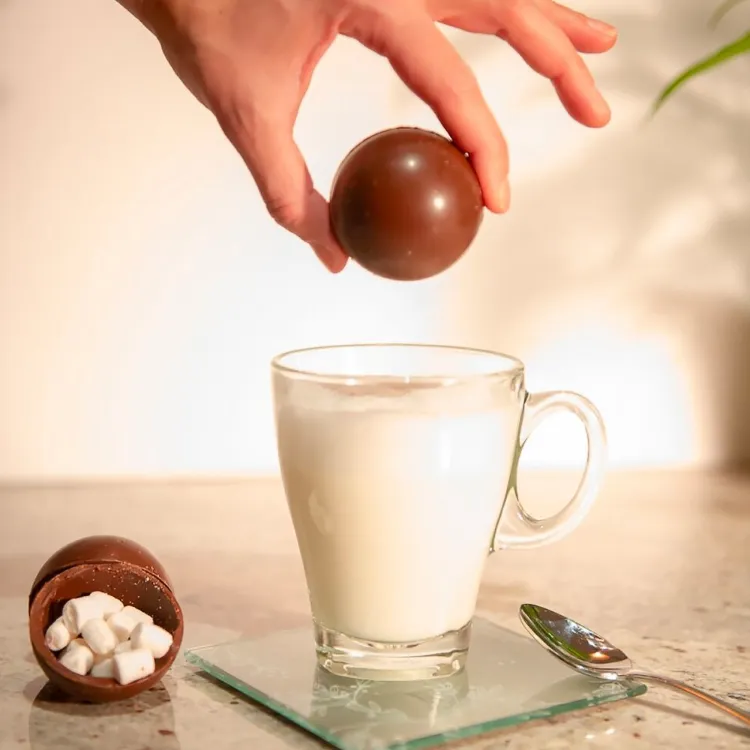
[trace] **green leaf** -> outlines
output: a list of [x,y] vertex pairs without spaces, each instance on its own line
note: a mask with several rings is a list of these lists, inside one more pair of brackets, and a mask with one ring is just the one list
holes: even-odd
[[750,53],[750,31],[743,36],[721,48],[707,57],[691,66],[671,81],[661,92],[658,96],[652,110],[654,115],[664,103],[675,91],[692,78],[708,71],[740,55]]
[[716,28],[721,20],[735,7],[746,0],[724,0],[714,12],[707,23],[710,28]]

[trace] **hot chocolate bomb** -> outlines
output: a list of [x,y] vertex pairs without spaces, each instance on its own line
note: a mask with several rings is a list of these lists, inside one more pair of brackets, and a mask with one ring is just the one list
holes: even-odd
[[[34,656],[50,682],[61,691],[78,700],[96,703],[112,702],[132,697],[152,687],[163,677],[179,653],[184,631],[183,615],[164,567],[150,552],[136,542],[116,536],[93,536],[80,539],[61,548],[42,565],[32,585],[29,597],[29,635]],[[155,625],[171,633],[172,642],[167,652],[155,660],[155,672],[128,684],[120,684],[113,679],[76,674],[63,666],[44,641],[47,628],[61,615],[65,602],[93,593],[103,592],[151,616]]]
[[475,237],[483,218],[483,202],[480,184],[468,159],[452,142],[435,133],[416,128],[396,128],[378,133],[362,141],[347,155],[336,173],[330,199],[331,224],[336,238],[352,259],[374,274],[393,280],[421,280],[436,275],[454,264],[465,252]]

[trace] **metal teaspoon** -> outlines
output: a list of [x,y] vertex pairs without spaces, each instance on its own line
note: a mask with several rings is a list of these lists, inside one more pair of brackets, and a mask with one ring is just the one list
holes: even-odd
[[534,638],[550,652],[567,665],[586,675],[610,681],[626,678],[655,682],[687,693],[729,714],[743,723],[750,725],[750,714],[719,698],[689,685],[669,677],[642,671],[636,668],[626,654],[597,634],[571,619],[538,605],[523,604],[518,611],[521,621]]

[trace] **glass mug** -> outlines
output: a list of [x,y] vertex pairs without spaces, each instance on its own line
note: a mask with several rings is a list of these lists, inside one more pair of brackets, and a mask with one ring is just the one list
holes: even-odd
[[[605,429],[597,409],[581,395],[564,392],[529,394],[524,387],[524,363],[510,356],[469,348],[399,344],[363,344],[305,349],[278,355],[271,363],[280,470],[309,589],[319,665],[336,675],[375,680],[408,680],[452,676],[464,667],[469,646],[471,623],[487,554],[499,549],[526,548],[554,542],[572,531],[590,510],[602,479],[606,449]],[[544,417],[559,411],[573,412],[583,423],[588,440],[588,457],[577,492],[557,514],[543,520],[526,513],[515,490],[519,455],[528,436]]]

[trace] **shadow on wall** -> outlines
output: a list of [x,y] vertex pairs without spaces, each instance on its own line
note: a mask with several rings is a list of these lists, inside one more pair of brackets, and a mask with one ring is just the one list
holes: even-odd
[[[585,132],[586,150],[536,178],[523,171],[514,175],[514,207],[507,217],[489,217],[475,247],[458,269],[460,300],[450,308],[459,311],[455,332],[472,331],[470,344],[517,352],[525,357],[562,336],[572,336],[595,320],[625,331],[623,338],[657,338],[670,353],[684,387],[694,429],[692,455],[707,463],[733,467],[750,462],[750,387],[745,374],[750,366],[750,158],[750,100],[747,96],[750,60],[742,58],[695,81],[676,94],[653,121],[647,117],[651,101],[669,78],[722,41],[706,29],[706,6],[669,3],[656,13],[634,11],[606,17],[621,29],[617,50],[595,70],[598,82],[613,104],[613,124],[600,134]],[[643,430],[649,429],[650,408],[638,401],[626,374],[614,365],[609,370],[599,369],[616,382],[620,400],[634,399],[626,408],[637,413]],[[482,51],[484,43],[472,46],[475,60]],[[648,383],[658,380],[655,373],[643,374]],[[561,387],[581,387],[574,381]],[[736,35],[736,22],[727,37]]]

